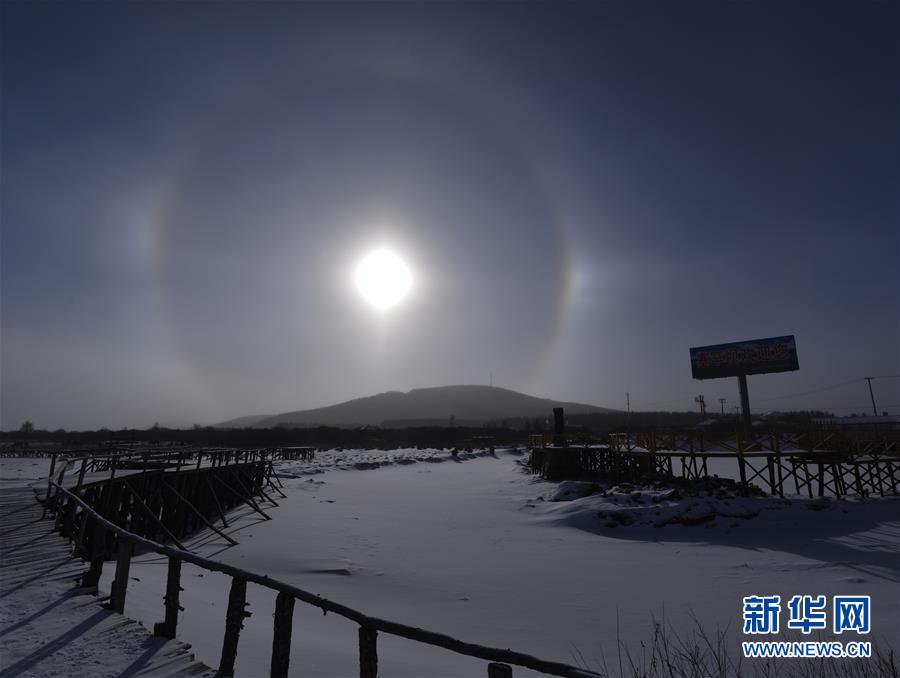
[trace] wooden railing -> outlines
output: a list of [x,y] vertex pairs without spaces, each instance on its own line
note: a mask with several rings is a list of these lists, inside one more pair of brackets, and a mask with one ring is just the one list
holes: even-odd
[[379,632],[438,647],[467,656],[488,661],[487,674],[489,678],[512,678],[512,665],[524,667],[544,674],[572,678],[603,678],[600,674],[557,662],[546,661],[527,654],[465,642],[447,635],[374,617],[278,580],[146,539],[130,532],[105,519],[79,497],[50,479],[56,493],[47,502],[58,501],[63,494],[81,507],[82,531],[87,529],[89,520],[93,523],[94,536],[89,568],[82,578],[82,586],[96,589],[102,572],[104,554],[102,548],[108,530],[117,535],[119,545],[115,575],[111,588],[109,608],[123,614],[129,578],[130,562],[136,547],[168,557],[168,575],[164,600],[165,618],[153,628],[156,636],[175,638],[178,621],[181,565],[186,562],[210,571],[223,573],[232,577],[227,609],[223,644],[218,670],[222,676],[233,676],[239,635],[246,612],[246,590],[248,582],[276,591],[273,642],[270,670],[271,677],[287,677],[289,662],[294,604],[297,600],[351,620],[359,625],[358,636],[359,668],[361,678],[376,678],[378,671],[377,637]]
[[[609,446],[613,453],[623,458],[630,458],[637,454],[650,456],[653,464],[645,468],[614,463],[606,465],[614,471],[613,477],[629,477],[622,469],[639,471],[630,479],[637,480],[643,474],[666,477],[676,475],[693,480],[700,480],[708,476],[707,459],[735,459],[742,486],[757,482],[772,495],[785,496],[785,485],[792,480],[796,494],[842,497],[854,493],[860,496],[900,495],[900,445],[894,432],[888,432],[878,438],[848,437],[835,429],[811,429],[801,431],[757,432],[750,436],[740,434],[710,434],[700,431],[609,433]],[[680,461],[680,473],[673,465],[673,459]]]

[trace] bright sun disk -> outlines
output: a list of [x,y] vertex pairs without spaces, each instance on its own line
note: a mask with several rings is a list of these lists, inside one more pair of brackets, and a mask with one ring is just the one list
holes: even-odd
[[409,269],[401,258],[394,253],[386,249],[379,249],[368,254],[361,260],[356,269],[355,280],[357,288],[363,298],[379,310],[385,310],[399,303],[407,294],[411,285],[412,277]]

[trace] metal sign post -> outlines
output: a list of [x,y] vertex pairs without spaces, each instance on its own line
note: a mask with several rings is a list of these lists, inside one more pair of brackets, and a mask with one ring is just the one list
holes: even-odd
[[741,374],[737,376],[739,387],[742,412],[742,425],[745,435],[749,436],[752,432],[752,425],[749,402],[747,379],[745,374]]

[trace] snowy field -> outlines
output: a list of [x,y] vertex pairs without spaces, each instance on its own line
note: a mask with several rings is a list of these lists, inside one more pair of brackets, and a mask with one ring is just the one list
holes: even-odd
[[0,488],[11,488],[31,485],[39,479],[46,479],[49,474],[51,463],[51,458],[9,457],[0,458]]
[[[652,634],[654,618],[686,632],[695,617],[713,634],[727,627],[735,653],[739,650],[742,596],[757,594],[867,594],[872,596],[872,640],[877,650],[900,636],[900,503],[896,500],[834,502],[735,497],[723,487],[709,494],[622,485],[595,493],[590,484],[545,482],[522,472],[522,456],[509,451],[461,453],[455,461],[446,451],[368,451],[321,451],[314,461],[280,463],[287,499],[268,509],[272,522],[243,509],[230,530],[241,543],[234,548],[210,533],[198,535],[190,544],[199,553],[297,585],[368,614],[448,634],[466,641],[511,649],[596,670],[617,669],[617,639],[637,653]],[[344,677],[358,672],[356,625],[300,603],[296,604],[291,669],[294,676]],[[192,644],[199,659],[213,667],[219,662],[229,578],[184,565],[179,638]],[[380,674],[401,677],[485,675],[485,662],[381,634],[379,641]],[[248,586],[249,611],[238,649],[237,675],[250,677],[268,674],[274,593],[252,584]],[[162,618],[166,563],[162,558],[143,555],[133,562],[126,612],[149,628]],[[100,587],[107,590],[115,566],[109,563]],[[535,675],[517,668],[515,676]]]

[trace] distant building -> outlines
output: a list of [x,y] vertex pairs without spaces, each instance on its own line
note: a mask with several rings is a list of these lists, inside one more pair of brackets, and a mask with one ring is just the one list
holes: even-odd
[[900,431],[900,416],[896,415],[884,415],[880,416],[857,416],[813,418],[814,425],[829,428],[836,428],[844,430],[875,429],[879,431]]

